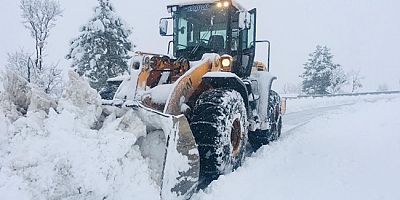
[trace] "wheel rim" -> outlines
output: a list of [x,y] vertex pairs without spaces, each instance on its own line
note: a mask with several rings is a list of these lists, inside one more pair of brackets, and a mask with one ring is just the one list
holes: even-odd
[[242,135],[241,132],[241,126],[240,119],[236,119],[233,123],[231,133],[231,137],[232,151],[233,157],[237,157],[239,155],[240,151]]

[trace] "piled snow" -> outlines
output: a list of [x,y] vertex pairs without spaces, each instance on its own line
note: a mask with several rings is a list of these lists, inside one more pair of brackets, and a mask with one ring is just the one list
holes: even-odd
[[151,175],[156,182],[157,183],[161,183],[162,179],[162,173],[164,161],[165,153],[166,140],[165,137],[164,132],[160,131],[154,131],[149,133],[146,137],[140,137],[137,143],[140,148],[143,157],[146,158],[149,163],[149,167],[153,170],[151,170]]
[[355,199],[400,199],[400,192],[397,188],[400,184],[400,162],[399,158],[400,152],[400,98],[397,96],[369,102],[362,101],[350,106],[343,106],[311,121],[307,124],[285,135],[277,142],[263,148],[249,159],[242,168],[231,174],[222,177],[216,181],[205,191],[200,192],[194,199],[208,200],[213,199],[247,199],[251,200],[256,199]]
[[9,70],[0,70],[0,107],[2,107],[3,111],[2,113],[6,114],[9,119],[16,120],[19,116],[27,114],[29,112],[43,112],[48,113],[51,108],[56,108],[56,102],[41,90],[36,88],[36,86],[28,83],[24,78]]
[[159,199],[159,189],[150,176],[150,172],[147,161],[143,159],[138,146],[134,145],[139,137],[146,133],[145,127],[139,119],[130,112],[112,112],[102,107],[97,93],[89,87],[89,85],[74,73],[70,73],[70,82],[66,91],[56,110],[50,107],[48,113],[38,110],[29,111],[26,115],[20,115],[15,119],[9,116],[10,104],[1,104],[0,109],[0,197],[5,200],[22,199]]
[[176,85],[170,84],[161,84],[163,85],[159,85],[144,92],[143,95],[142,99],[146,98],[148,96],[151,98],[152,102],[162,105],[167,103],[168,98],[175,86]]

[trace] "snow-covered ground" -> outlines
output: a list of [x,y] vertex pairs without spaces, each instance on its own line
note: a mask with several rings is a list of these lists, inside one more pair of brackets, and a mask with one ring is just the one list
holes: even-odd
[[[400,96],[380,96],[381,99],[368,97],[364,100],[360,97],[353,100],[351,105],[338,106],[343,99],[324,99],[328,101],[335,101],[334,107],[323,103],[318,105],[318,101],[324,101],[323,99],[315,100],[309,99],[309,103],[293,100],[292,104],[303,108],[306,114],[310,113],[306,109],[316,110],[318,114],[301,120],[288,116],[287,122],[292,125],[299,124],[293,129],[287,130],[279,141],[265,147],[248,159],[246,163],[234,173],[221,177],[207,189],[196,195],[194,199],[208,200],[213,199],[246,199],[250,200],[257,199],[326,199],[378,199],[400,199],[400,158]],[[301,113],[300,109],[292,107],[296,112]],[[288,115],[292,113],[289,106]],[[302,114],[295,117],[301,118]]]
[[[27,91],[23,102],[17,102],[15,97],[10,94],[10,82],[0,71],[0,200],[27,199],[159,199],[159,189],[153,178],[152,163],[143,157],[140,149],[135,143],[145,132],[143,124],[131,113],[112,112],[101,106],[98,96],[86,83],[73,74],[62,99],[55,105],[47,103],[32,89]],[[248,159],[243,166],[233,173],[222,177],[216,181],[207,189],[196,194],[192,199],[231,199],[400,199],[400,158],[400,96],[388,95],[347,98],[325,98],[292,100],[288,101],[288,112],[285,118],[285,130],[280,140],[263,148]],[[27,113],[24,117],[14,104],[28,105]]]

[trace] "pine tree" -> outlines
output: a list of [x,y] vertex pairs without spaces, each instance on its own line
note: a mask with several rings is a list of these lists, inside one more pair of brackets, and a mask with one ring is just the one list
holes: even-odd
[[309,59],[304,65],[305,72],[300,76],[303,80],[303,92],[310,95],[319,94],[329,94],[330,87],[335,83],[332,82],[338,81],[334,77],[334,71],[341,66],[332,62],[333,56],[330,51],[329,47],[318,45],[315,51],[309,55]]
[[95,15],[88,23],[81,28],[81,33],[79,37],[71,42],[71,49],[69,54],[67,55],[67,59],[72,59],[72,64],[74,68],[81,76],[85,76],[89,78],[92,87],[100,91],[107,88],[107,79],[121,75],[128,71],[128,66],[127,62],[129,58],[128,52],[132,49],[132,45],[128,38],[131,33],[130,29],[126,27],[124,23],[116,14],[109,0],[98,0],[99,4],[95,9]]

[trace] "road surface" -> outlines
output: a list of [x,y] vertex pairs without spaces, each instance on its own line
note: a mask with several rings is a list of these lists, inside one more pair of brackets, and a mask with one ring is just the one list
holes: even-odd
[[204,191],[200,191],[193,199],[205,200],[216,199],[244,199],[248,200],[257,199],[276,199],[280,200],[293,199],[297,200],[325,199],[400,199],[400,191],[398,187],[400,183],[400,115],[400,99],[398,95],[356,98],[321,99],[295,100],[289,103],[288,112],[284,119],[285,127],[281,138],[276,142],[264,147],[247,159],[244,165],[235,172],[221,177],[215,181]]

